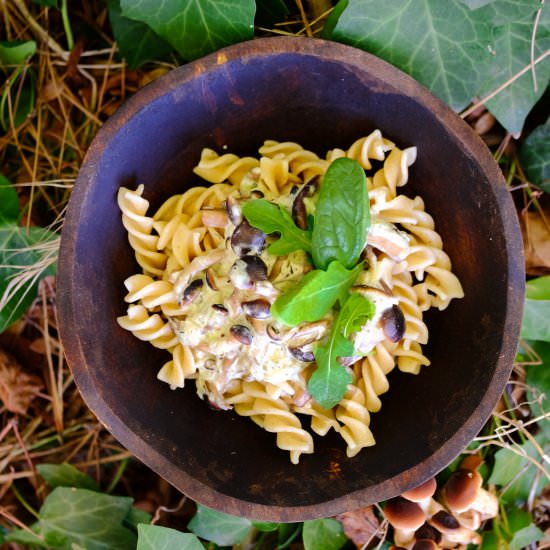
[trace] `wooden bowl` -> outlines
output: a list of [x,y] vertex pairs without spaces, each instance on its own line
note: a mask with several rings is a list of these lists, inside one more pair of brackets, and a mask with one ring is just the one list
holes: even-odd
[[[89,407],[121,443],[152,469],[197,502],[226,512],[264,520],[295,521],[329,516],[392,497],[435,475],[458,455],[482,427],[494,407],[509,377],[518,339],[524,291],[522,244],[514,209],[501,174],[485,144],[453,112],[410,77],[369,54],[341,44],[305,38],[267,38],[235,45],[170,72],[135,94],[100,130],[89,150],[74,189],[65,222],[59,266],[59,319],[63,344],[76,381]],[[316,453],[302,456],[299,465],[291,465],[287,453],[276,448],[273,435],[231,412],[215,412],[195,395],[194,383],[177,392],[155,379],[157,371],[169,356],[118,327],[116,318],[125,312],[123,280],[137,270],[115,198],[120,185],[143,183],[152,208],[157,208],[166,198],[198,183],[191,171],[203,147],[253,155],[264,139],[291,140],[322,154],[329,148],[346,146],[377,128],[401,147],[416,145],[419,151],[406,192],[423,196],[465,291],[465,299],[453,301],[448,310],[427,315],[431,338],[425,352],[433,363],[414,376],[392,371],[381,411],[372,415],[372,429],[378,443],[350,460],[338,435],[316,438]]]

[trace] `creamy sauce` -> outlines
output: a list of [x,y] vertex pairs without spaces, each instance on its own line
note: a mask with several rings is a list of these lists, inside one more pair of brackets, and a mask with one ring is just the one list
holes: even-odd
[[[255,300],[265,300],[271,305],[280,293],[300,281],[307,272],[313,268],[305,251],[299,251],[280,257],[273,256],[266,251],[272,238],[268,237],[266,247],[259,256],[267,269],[268,279],[251,282],[246,269],[246,263],[235,254],[229,242],[236,226],[229,222],[225,230],[226,249],[222,259],[209,267],[210,279],[206,278],[206,269],[180,279],[178,290],[180,299],[186,286],[199,280],[203,284],[184,307],[185,314],[174,322],[177,339],[192,350],[197,368],[197,393],[219,408],[230,408],[222,396],[236,380],[257,381],[283,387],[283,395],[291,396],[293,389],[287,382],[306,384],[302,373],[310,363],[296,357],[290,350],[291,345],[299,345],[311,355],[315,342],[320,342],[328,336],[334,312],[329,313],[324,322],[314,328],[314,342],[310,338],[296,344],[296,333],[305,333],[311,324],[305,323],[296,327],[286,327],[269,316],[260,319],[251,317],[245,313],[242,305]],[[357,280],[356,285],[365,285],[362,293],[376,305],[375,316],[351,337],[358,354],[350,363],[369,353],[385,337],[380,321],[384,311],[398,303],[398,299],[382,289],[378,264],[363,271]],[[408,239],[390,223],[379,223],[375,220],[368,235],[389,240],[400,248],[408,247]],[[290,209],[292,201],[282,196],[277,202]]]

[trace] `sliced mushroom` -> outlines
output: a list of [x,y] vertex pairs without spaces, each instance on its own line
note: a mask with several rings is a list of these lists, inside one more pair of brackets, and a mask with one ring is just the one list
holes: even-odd
[[260,230],[251,226],[246,220],[243,220],[235,229],[231,237],[231,246],[234,252],[239,256],[253,255],[260,254],[265,247],[266,235]]
[[174,292],[179,296],[187,286],[192,277],[193,277],[200,272],[205,270],[214,264],[222,261],[226,257],[227,251],[220,249],[214,249],[204,254],[196,257],[181,270],[173,273],[170,277],[170,281],[174,283]]
[[217,282],[216,277],[212,268],[208,268],[205,273],[205,279],[207,284],[211,289],[216,291],[220,289],[219,288]]
[[294,200],[292,208],[292,217],[296,225],[301,229],[306,230],[308,226],[307,213],[305,203],[305,199],[313,196],[318,188],[320,177],[317,175],[304,184]]
[[268,336],[272,341],[276,342],[280,342],[283,340],[283,336],[278,328],[271,324],[269,324],[266,328],[266,332]]
[[352,365],[358,361],[362,357],[360,356],[352,356],[348,357],[337,357],[337,360],[339,364],[345,367],[348,367]]
[[405,233],[395,228],[392,224],[386,222],[378,221],[370,225],[367,240],[367,244],[372,246],[388,255],[393,260],[399,262],[403,260],[403,255],[409,247],[409,236]]
[[255,319],[265,319],[271,316],[270,310],[271,304],[267,300],[261,299],[257,299],[249,301],[242,303],[242,308],[245,314]]
[[228,313],[228,309],[222,304],[213,304],[212,307],[214,310],[225,315],[229,314]]
[[402,339],[406,328],[406,321],[402,310],[398,305],[394,305],[386,310],[381,315],[380,321],[383,332],[387,339],[395,343]]
[[201,279],[196,279],[189,284],[185,289],[181,297],[180,301],[180,305],[188,305],[197,298],[204,283]]
[[253,287],[254,283],[267,280],[267,265],[257,256],[247,255],[237,260],[233,265],[230,270],[229,276],[231,281],[236,288],[245,290]]
[[243,325],[236,324],[230,327],[230,333],[233,338],[239,342],[244,345],[251,345],[253,338],[252,333],[249,328]]
[[307,350],[302,347],[289,347],[288,350],[291,355],[298,360],[302,362],[311,362],[315,360],[314,354],[312,350]]
[[328,320],[321,319],[321,320],[306,324],[303,324],[289,332],[288,345],[290,347],[299,347],[316,341],[322,338],[326,332],[329,324]]
[[230,195],[225,202],[226,211],[229,219],[235,226],[239,225],[242,221],[242,210],[236,198]]
[[202,216],[202,224],[208,227],[225,228],[229,221],[228,213],[225,210],[221,209],[205,209],[201,210]]

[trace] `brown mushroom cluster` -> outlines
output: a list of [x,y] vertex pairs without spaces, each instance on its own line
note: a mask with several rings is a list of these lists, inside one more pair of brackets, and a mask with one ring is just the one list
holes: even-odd
[[464,548],[469,544],[480,545],[481,537],[477,531],[483,522],[498,515],[498,501],[496,496],[482,487],[482,478],[478,471],[481,460],[474,456],[466,458],[438,492],[435,477],[387,502],[384,508],[384,515],[394,530],[394,549],[425,550]]

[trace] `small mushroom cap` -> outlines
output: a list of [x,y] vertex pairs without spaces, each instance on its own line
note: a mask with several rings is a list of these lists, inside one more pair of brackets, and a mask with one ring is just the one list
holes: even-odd
[[435,478],[432,478],[418,486],[400,495],[404,498],[413,502],[420,502],[428,498],[432,497],[436,490],[437,484]]
[[417,530],[425,521],[425,515],[419,505],[401,497],[397,497],[388,501],[384,509],[384,514],[386,518],[393,527],[397,529],[407,530]]
[[416,540],[416,541],[412,547],[412,550],[438,550],[439,547],[435,541],[430,539],[418,539],[420,540]]
[[460,529],[461,526],[457,519],[451,514],[445,511],[440,511],[431,518],[429,520],[429,524],[434,527],[439,531],[444,534],[452,533]]
[[445,496],[448,506],[452,511],[459,512],[466,510],[474,503],[482,484],[482,479],[479,473],[475,471],[463,469],[459,469],[452,474],[445,486]]

